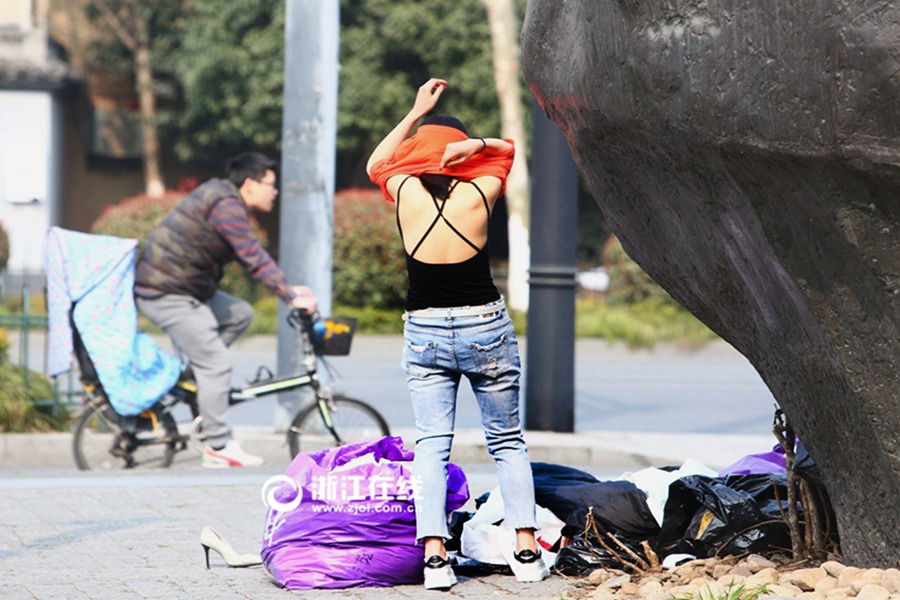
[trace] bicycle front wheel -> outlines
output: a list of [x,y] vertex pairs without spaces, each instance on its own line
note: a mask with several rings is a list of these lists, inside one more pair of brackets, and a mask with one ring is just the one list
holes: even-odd
[[[292,458],[301,452],[309,452],[324,449],[332,446],[373,440],[390,435],[389,427],[384,419],[374,408],[362,401],[341,395],[335,395],[332,399],[321,401],[326,413],[324,417],[320,410],[320,401],[316,401],[300,410],[294,419],[288,431],[288,442]],[[326,419],[330,420],[331,428],[326,423]]]
[[147,412],[134,418],[126,430],[123,426],[124,419],[114,411],[107,398],[95,398],[85,406],[75,425],[73,440],[73,448],[76,464],[80,470],[114,470],[132,468],[168,467],[172,463],[179,437],[176,423],[170,413],[154,413],[154,419]]

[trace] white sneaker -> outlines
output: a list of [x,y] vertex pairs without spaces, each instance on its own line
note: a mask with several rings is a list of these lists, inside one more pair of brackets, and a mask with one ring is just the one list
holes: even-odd
[[541,551],[535,552],[529,549],[525,549],[519,552],[514,552],[512,556],[513,560],[509,561],[509,565],[513,571],[518,582],[536,582],[541,581],[550,575],[549,567],[544,562]]
[[424,576],[424,585],[426,589],[432,589],[449,590],[457,581],[450,562],[449,558],[442,558],[438,555],[433,555],[425,561]]
[[253,466],[260,466],[264,464],[264,459],[260,457],[252,455],[243,450],[237,441],[229,439],[224,448],[218,450],[214,449],[208,444],[204,445],[202,460],[202,466],[210,468],[223,468]]

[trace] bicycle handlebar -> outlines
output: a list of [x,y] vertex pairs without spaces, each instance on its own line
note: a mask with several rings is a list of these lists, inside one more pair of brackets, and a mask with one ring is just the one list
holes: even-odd
[[318,311],[309,312],[303,309],[294,308],[290,309],[286,318],[287,322],[293,327],[311,327],[312,323],[320,318]]
[[318,359],[327,356],[341,356],[349,354],[356,319],[347,317],[341,318],[324,317],[317,311],[308,312],[302,309],[290,309],[287,315],[288,323],[302,340],[303,354],[308,359],[315,355]]

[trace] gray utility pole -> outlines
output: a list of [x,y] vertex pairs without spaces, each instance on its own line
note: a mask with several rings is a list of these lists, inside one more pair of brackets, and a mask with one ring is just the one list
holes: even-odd
[[546,115],[537,102],[533,100],[532,119],[531,256],[525,395],[525,427],[529,430],[574,432],[574,364],[577,208],[578,204],[578,172],[563,133]]
[[[335,172],[339,39],[339,0],[286,0],[285,39],[284,105],[281,171],[279,263],[291,284],[307,284],[317,297],[320,312],[325,316],[331,312],[332,274],[333,203]],[[280,326],[278,336],[278,373],[290,373],[299,369],[300,356],[296,336],[287,326]],[[286,430],[303,399],[302,393],[280,395],[275,417],[275,430]],[[280,307],[280,323],[284,323],[285,307]]]

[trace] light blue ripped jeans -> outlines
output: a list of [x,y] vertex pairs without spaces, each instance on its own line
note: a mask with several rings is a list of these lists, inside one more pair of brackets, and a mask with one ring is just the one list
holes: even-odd
[[479,406],[488,451],[497,464],[499,483],[505,510],[504,526],[512,529],[527,528],[536,529],[534,490],[531,467],[520,424],[519,403],[520,362],[517,343],[510,319],[501,300],[494,303],[498,309],[492,316],[408,316],[404,327],[405,341],[403,363],[412,400],[418,432],[413,469],[422,486],[416,498],[417,538],[434,537],[449,538],[446,510],[447,470],[454,430],[457,393],[462,374],[469,379]]

